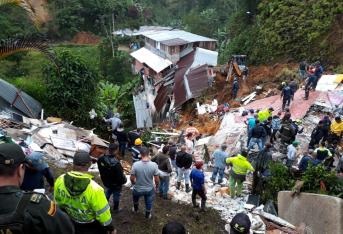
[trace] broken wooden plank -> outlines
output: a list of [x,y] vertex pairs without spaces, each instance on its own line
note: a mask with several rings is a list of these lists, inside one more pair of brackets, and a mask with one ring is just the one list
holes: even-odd
[[256,93],[253,94],[255,95],[253,95],[244,102],[244,105],[246,105],[252,101],[253,101],[254,97],[255,99]]
[[166,132],[168,133],[164,132],[151,132],[151,134],[160,135],[176,136],[178,136],[181,134],[177,133],[172,133]]

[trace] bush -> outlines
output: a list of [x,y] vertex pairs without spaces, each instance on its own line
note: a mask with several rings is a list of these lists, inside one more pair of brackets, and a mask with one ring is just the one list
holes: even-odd
[[310,165],[308,169],[305,172],[302,177],[303,182],[304,180],[304,185],[302,191],[304,191],[314,193],[319,193],[337,196],[339,197],[343,197],[343,181],[339,180],[337,177],[335,172],[329,171],[323,166],[315,166],[315,167]]
[[93,71],[89,70],[84,61],[80,57],[73,55],[70,51],[64,50],[57,54],[57,58],[59,66],[58,70],[52,63],[45,67],[44,72],[44,76],[46,80],[49,106],[47,105],[48,113],[64,118],[70,121],[75,121],[77,125],[88,127],[90,123],[89,118],[89,111],[93,108],[95,108],[97,91],[96,89],[98,78]]
[[295,181],[292,177],[287,167],[281,163],[277,162],[271,162],[270,166],[271,176],[267,181],[266,187],[264,192],[262,195],[262,200],[265,201],[270,200],[277,201],[277,196],[279,191],[287,190],[291,190],[295,183]]

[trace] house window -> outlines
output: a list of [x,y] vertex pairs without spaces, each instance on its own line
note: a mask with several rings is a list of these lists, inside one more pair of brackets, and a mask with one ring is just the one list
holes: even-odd
[[163,44],[162,43],[160,49],[165,52],[167,52],[167,46]]
[[177,50],[175,46],[171,46],[170,48],[169,46],[169,54],[176,54]]

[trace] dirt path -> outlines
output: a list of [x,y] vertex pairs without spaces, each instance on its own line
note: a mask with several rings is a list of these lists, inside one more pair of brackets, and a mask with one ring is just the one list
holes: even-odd
[[205,213],[202,213],[188,205],[182,205],[174,203],[170,201],[166,201],[157,196],[153,208],[153,216],[151,220],[146,220],[144,216],[144,200],[140,199],[140,210],[138,214],[134,214],[131,212],[132,204],[131,190],[125,188],[123,190],[120,207],[124,209],[118,214],[113,214],[114,225],[117,228],[118,234],[124,233],[145,234],[160,234],[164,225],[170,221],[177,221],[184,224],[189,233],[207,233],[215,234],[226,233],[224,229],[224,223],[221,219],[217,211],[210,209]]

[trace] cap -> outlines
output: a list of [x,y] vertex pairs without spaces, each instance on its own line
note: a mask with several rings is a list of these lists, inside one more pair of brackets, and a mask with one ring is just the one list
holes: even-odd
[[248,216],[244,213],[237,213],[233,218],[230,224],[231,227],[230,234],[247,234],[250,232],[251,222]]
[[293,141],[292,144],[293,146],[297,146],[301,143],[298,141]]
[[87,166],[92,161],[90,155],[86,152],[82,151],[80,152],[76,152],[73,159],[73,164],[79,166]]
[[204,164],[204,163],[201,159],[200,161],[196,161],[195,163],[195,167],[198,169],[201,169]]
[[137,138],[134,143],[136,145],[142,145],[143,142],[142,141],[140,138]]
[[0,144],[0,164],[5,165],[11,166],[12,165],[18,165],[22,163],[26,162],[26,157],[23,151],[20,146],[16,144],[4,143],[2,144]]
[[298,124],[302,124],[302,120],[298,119],[297,119],[294,121]]
[[33,168],[39,171],[41,171],[47,168],[48,168],[48,164],[44,161],[44,153],[40,152],[34,151],[27,157],[27,160]]

